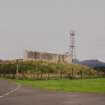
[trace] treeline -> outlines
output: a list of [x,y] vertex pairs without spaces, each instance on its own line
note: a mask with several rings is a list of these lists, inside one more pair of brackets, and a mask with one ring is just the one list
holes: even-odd
[[14,61],[10,61],[12,62],[5,63],[1,63],[0,66],[0,77],[14,78],[23,79],[47,79],[45,80],[52,79],[71,79],[88,78],[92,78],[97,77],[105,75],[104,74],[101,70],[101,72],[97,71],[85,66],[77,64],[64,64],[56,63],[58,64],[45,62],[39,61],[26,61],[18,62],[18,63]]

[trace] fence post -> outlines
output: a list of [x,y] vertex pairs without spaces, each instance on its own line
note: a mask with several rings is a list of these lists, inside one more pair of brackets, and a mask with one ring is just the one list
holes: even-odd
[[71,72],[72,75],[71,77],[73,80],[74,76],[74,69],[72,67],[72,74]]

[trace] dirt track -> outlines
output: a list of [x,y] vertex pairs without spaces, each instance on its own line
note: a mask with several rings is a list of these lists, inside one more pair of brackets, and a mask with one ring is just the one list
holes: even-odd
[[[44,90],[36,89],[34,89],[30,87],[25,87],[21,86],[18,90],[13,93],[10,94],[4,97],[0,98],[0,105],[105,105],[105,94],[91,94],[85,93],[87,94],[83,93],[70,93],[56,92],[52,92]],[[12,89],[16,88],[18,86],[13,83],[9,81],[5,80],[0,80],[0,96],[9,91]]]

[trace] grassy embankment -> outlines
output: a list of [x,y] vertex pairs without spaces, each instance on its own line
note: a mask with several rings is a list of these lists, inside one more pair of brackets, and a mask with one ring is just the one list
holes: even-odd
[[99,70],[97,70],[97,71],[90,68],[86,66],[78,64],[68,64],[56,63],[52,63],[41,61],[29,61],[19,62],[18,74],[17,71],[17,66],[16,62],[11,62],[13,61],[5,63],[0,64],[0,77],[7,78],[16,78],[18,77],[20,79],[25,79],[42,80],[46,80],[47,78],[47,80],[51,79],[49,80],[58,79],[74,79],[74,78],[78,79],[83,78],[81,79],[86,78],[93,78],[100,77],[101,75],[101,78],[104,74],[103,72],[99,72]]
[[57,91],[72,92],[87,92],[91,93],[89,92],[94,93],[105,93],[105,78],[101,78],[99,79],[90,79],[74,80],[46,80],[48,81],[44,80],[38,80],[34,81],[26,80],[17,80],[17,83],[20,83],[24,85],[31,86],[37,88],[39,88],[49,90]]

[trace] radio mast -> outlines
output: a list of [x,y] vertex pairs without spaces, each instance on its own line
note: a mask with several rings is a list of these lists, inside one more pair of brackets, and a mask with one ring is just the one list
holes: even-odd
[[72,63],[75,63],[76,58],[75,47],[75,33],[76,32],[72,31],[70,33],[70,54],[72,61]]

